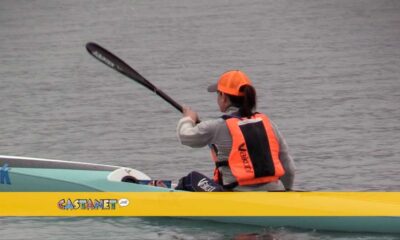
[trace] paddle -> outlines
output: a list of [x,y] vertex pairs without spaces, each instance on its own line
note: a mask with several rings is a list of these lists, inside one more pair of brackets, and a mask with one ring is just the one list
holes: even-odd
[[110,52],[99,45],[90,41],[86,46],[87,51],[94,57],[108,66],[128,77],[133,80],[144,86],[155,93],[169,103],[179,111],[183,112],[182,106],[175,101],[161,90],[154,85],[142,76],[122,60]]

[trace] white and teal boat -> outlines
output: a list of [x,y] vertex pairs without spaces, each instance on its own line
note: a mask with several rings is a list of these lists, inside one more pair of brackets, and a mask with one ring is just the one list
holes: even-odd
[[[0,156],[0,166],[2,166],[3,179],[0,185],[0,192],[95,192],[139,192],[170,191],[171,189],[150,186],[142,184],[132,184],[138,180],[151,180],[149,176],[135,169],[123,167],[77,162],[45,159],[8,156]],[[8,179],[11,184],[6,184]]]
[[[198,204],[188,209],[189,213],[185,214],[171,214],[172,217],[179,217],[192,218],[238,224],[247,224],[268,227],[289,227],[333,231],[366,232],[400,234],[400,193],[396,192],[347,192],[279,192],[256,193],[239,193],[235,192],[217,193],[192,193],[179,191],[169,188],[152,186],[147,184],[151,179],[147,174],[131,168],[78,162],[7,156],[0,156],[1,177],[0,190],[0,197],[6,194],[33,192],[78,192],[82,193],[101,192],[134,193],[138,196],[145,196],[150,205],[161,205],[165,201],[170,201],[169,206],[179,210],[179,206],[188,206],[188,201]],[[209,204],[216,203],[220,206],[215,213],[206,206],[200,206],[202,201]],[[204,209],[204,214],[191,214],[191,209]],[[238,211],[244,206],[252,206],[252,211]],[[135,201],[137,208],[143,212],[139,201]],[[0,201],[0,214],[4,211]]]

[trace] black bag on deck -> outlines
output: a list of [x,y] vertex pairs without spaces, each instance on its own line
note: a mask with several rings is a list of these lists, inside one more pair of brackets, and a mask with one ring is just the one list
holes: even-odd
[[194,192],[220,192],[224,191],[222,187],[206,176],[198,172],[194,171],[192,171],[186,176],[181,178],[176,188],[174,189],[178,190],[182,190]]

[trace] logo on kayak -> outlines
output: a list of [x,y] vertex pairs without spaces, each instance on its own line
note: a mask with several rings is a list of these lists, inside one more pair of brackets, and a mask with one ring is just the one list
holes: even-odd
[[59,209],[64,210],[115,210],[119,207],[124,207],[128,206],[130,202],[129,201],[128,199],[72,199],[74,200],[68,199],[61,199],[57,204]]
[[118,202],[121,207],[125,207],[129,205],[129,200],[127,199],[120,199]]
[[7,163],[6,163],[1,167],[0,168],[0,184],[6,184],[11,185],[11,182],[9,176],[9,172],[10,168],[9,168]]

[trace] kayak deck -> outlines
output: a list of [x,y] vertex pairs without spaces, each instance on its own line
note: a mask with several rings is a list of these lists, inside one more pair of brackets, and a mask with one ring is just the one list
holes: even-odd
[[0,166],[8,165],[7,174],[10,184],[5,183],[0,185],[0,192],[22,192],[26,191],[33,192],[143,192],[154,191],[158,192],[171,191],[171,189],[164,189],[157,187],[127,182],[122,182],[122,178],[128,176],[137,179],[149,180],[150,178],[145,174],[135,169],[127,168],[116,166],[105,165],[66,161],[8,156],[0,156]]

